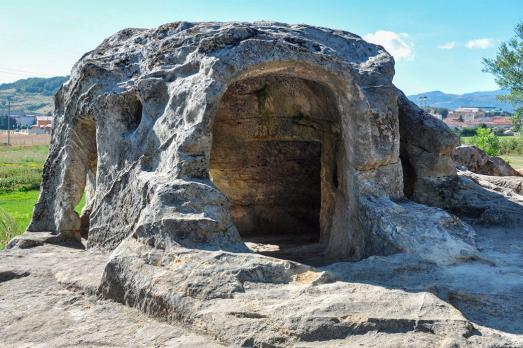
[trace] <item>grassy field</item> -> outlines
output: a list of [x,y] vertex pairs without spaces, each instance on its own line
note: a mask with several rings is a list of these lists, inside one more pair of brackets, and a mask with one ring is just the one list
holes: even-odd
[[41,179],[43,165],[48,153],[48,146],[35,146],[21,147],[15,146],[9,147],[3,145],[0,149],[0,194],[8,192],[21,191],[38,190]]
[[460,138],[461,144],[468,145],[472,144],[473,140],[473,136],[463,136],[461,137]]
[[29,223],[34,205],[38,196],[38,190],[40,185],[43,165],[48,153],[48,146],[9,147],[5,146],[0,148],[0,248],[4,247],[6,242],[14,236],[23,232]]
[[501,155],[501,157],[505,160],[514,168],[521,171],[523,168],[523,154],[509,154],[505,155]]
[[[3,222],[0,222],[0,249],[2,249],[9,240],[15,236],[25,231],[30,220],[33,208],[38,196],[38,190],[31,190],[29,191],[18,191],[0,194],[0,218]],[[1,230],[3,225],[5,227]]]
[[[32,213],[33,208],[38,196],[42,173],[43,166],[48,153],[48,146],[5,146],[0,148],[0,249],[4,248],[5,244],[12,238],[17,235],[23,233],[28,226]],[[85,204],[85,195],[75,210],[79,213]]]

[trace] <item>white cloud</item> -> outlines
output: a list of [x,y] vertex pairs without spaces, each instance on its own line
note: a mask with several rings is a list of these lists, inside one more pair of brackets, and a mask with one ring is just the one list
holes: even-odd
[[444,43],[440,45],[436,46],[440,49],[446,50],[450,50],[456,47],[456,42],[454,41],[449,41],[451,42]]
[[464,45],[468,48],[473,49],[486,49],[492,46],[493,44],[493,40],[488,38],[484,38],[480,39],[470,40]]
[[378,31],[364,35],[363,37],[366,41],[383,46],[396,60],[414,60],[414,46],[412,42],[411,43],[408,37],[408,34],[404,33],[398,33],[390,31],[382,30],[378,30]]

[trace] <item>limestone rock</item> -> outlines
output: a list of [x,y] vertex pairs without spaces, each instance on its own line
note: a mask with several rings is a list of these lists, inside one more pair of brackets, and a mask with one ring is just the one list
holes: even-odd
[[[411,254],[401,253],[385,257],[371,257],[359,262],[339,262],[319,269],[256,255],[203,250],[194,252],[189,249],[165,252],[135,241],[125,241],[126,246],[111,256],[106,252],[78,249],[50,244],[28,249],[16,248],[0,252],[0,275],[12,274],[0,278],[0,331],[3,346],[104,347],[134,346],[193,347],[249,346],[258,347],[356,347],[361,346],[392,347],[411,347],[447,345],[465,347],[517,347],[523,345],[520,316],[522,307],[521,286],[521,247],[517,233],[505,233],[501,240],[491,230],[478,233],[478,245],[497,261],[496,265],[478,261],[455,265],[436,265]],[[127,305],[109,301],[98,295],[105,295]],[[100,294],[95,296],[101,279],[105,279]],[[162,320],[157,321],[144,315],[141,311]],[[123,281],[106,281],[116,276]]]
[[519,201],[523,201],[523,191],[523,177],[519,176],[495,176],[483,175],[470,172],[466,171],[462,171],[459,175],[465,176],[473,180],[480,185],[489,189],[495,191],[502,193],[506,197],[510,197]]
[[523,175],[510,166],[509,164],[500,157],[490,156],[480,149],[471,145],[462,145],[455,148],[452,156],[457,165],[459,165],[467,169],[472,172],[479,174],[493,176],[523,176]]
[[411,202],[401,202],[395,203],[388,200],[378,199],[367,199],[365,206],[365,212],[362,217],[372,232],[376,234],[376,240],[383,240],[382,251],[392,247],[391,251],[422,254],[424,259],[436,263],[454,263],[464,260],[479,257],[479,253],[473,246],[475,242],[475,233],[473,229],[456,217],[440,210]]
[[404,191],[406,196],[416,201],[429,205],[431,199],[423,199],[424,192],[423,182],[432,178],[444,178],[450,180],[456,176],[456,171],[451,156],[453,150],[459,141],[453,132],[442,122],[418,107],[401,92],[398,99],[400,130],[400,139],[401,143],[400,150],[404,180]]
[[[172,347],[223,347],[222,345],[179,324],[168,324],[147,317],[137,309],[133,309],[111,301],[98,299],[96,295],[96,290],[108,258],[108,254],[49,244],[31,249],[13,249],[0,252],[0,328],[1,346],[6,348],[31,347],[149,347],[153,346]],[[1,276],[9,272],[18,275],[8,278]]]
[[[423,113],[392,85],[393,59],[382,47],[370,44],[351,33],[302,25],[291,26],[279,23],[180,23],[166,24],[154,30],[126,29],[110,37],[76,64],[69,80],[56,95],[56,124],[40,197],[33,215],[29,231],[51,231],[66,239],[87,237],[89,246],[114,249],[130,234],[145,244],[164,249],[179,245],[191,248],[218,248],[234,251],[247,251],[243,241],[262,236],[286,237],[317,245],[325,261],[344,258],[359,259],[373,253],[385,253],[377,246],[383,244],[358,215],[363,207],[361,197],[380,197],[384,200],[402,199],[409,184],[427,176],[456,176],[449,155],[455,141],[444,124]],[[85,190],[88,202],[80,218],[73,210]],[[400,141],[407,152],[401,156],[416,168],[415,175],[404,170],[408,165],[400,161]],[[448,235],[446,228],[441,226],[436,234]],[[432,215],[428,207],[415,213]]]
[[[351,33],[324,28],[268,22],[246,23],[198,23],[176,22],[153,29],[128,29],[118,32],[81,58],[55,99],[55,124],[40,194],[28,232],[11,243],[11,253],[30,259],[52,243],[76,242],[77,248],[87,245],[80,271],[89,266],[89,253],[101,253],[103,270],[90,277],[69,271],[66,251],[57,279],[108,299],[117,301],[177,325],[184,324],[229,346],[343,346],[365,342],[376,345],[411,340],[413,346],[515,344],[518,340],[496,329],[518,330],[511,327],[495,327],[497,315],[480,306],[468,306],[492,328],[473,323],[448,302],[462,303],[473,290],[465,285],[448,296],[431,290],[430,281],[412,291],[386,288],[387,283],[354,284],[351,270],[375,256],[405,262],[405,278],[412,268],[429,266],[423,276],[442,287],[451,277],[431,278],[431,274],[452,268],[477,269],[486,264],[495,266],[499,249],[477,248],[476,231],[499,223],[516,229],[523,216],[523,205],[457,174],[451,154],[458,141],[449,128],[414,105],[393,85],[394,59],[380,46],[376,46]],[[502,294],[510,305],[520,305],[513,299],[521,287],[521,278],[516,278],[514,286]],[[87,205],[80,216],[73,210],[85,191]],[[6,271],[6,279],[22,276],[23,272]],[[490,298],[498,293],[481,294]]]

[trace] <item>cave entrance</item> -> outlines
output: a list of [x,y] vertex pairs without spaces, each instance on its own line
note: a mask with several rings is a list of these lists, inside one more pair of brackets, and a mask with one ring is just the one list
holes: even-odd
[[210,179],[228,198],[233,221],[246,245],[255,252],[276,257],[304,262],[315,262],[321,255],[328,241],[334,207],[334,196],[338,186],[337,153],[340,132],[336,104],[330,89],[320,83],[296,77],[277,75],[267,75],[239,80],[231,84],[221,100],[213,125],[213,144],[210,157]]

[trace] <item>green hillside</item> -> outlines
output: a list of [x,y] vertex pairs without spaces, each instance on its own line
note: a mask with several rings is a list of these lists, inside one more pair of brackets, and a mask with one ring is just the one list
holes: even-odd
[[48,114],[52,113],[53,107],[53,97],[60,87],[69,77],[58,76],[50,78],[31,78],[19,80],[11,83],[0,84],[0,115],[4,115],[7,111],[7,97],[11,100],[12,107],[11,108],[12,112],[15,113],[22,111],[27,114]]

